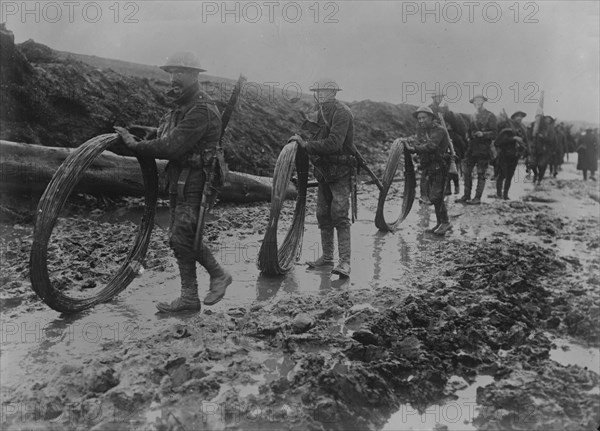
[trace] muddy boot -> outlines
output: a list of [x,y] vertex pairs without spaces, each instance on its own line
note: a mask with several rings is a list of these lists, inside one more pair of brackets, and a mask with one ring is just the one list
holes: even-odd
[[337,227],[338,242],[339,262],[337,266],[332,270],[332,274],[336,274],[342,277],[349,277],[351,269],[350,267],[351,249],[351,239],[350,226],[344,226],[342,227]]
[[452,230],[452,226],[450,223],[446,222],[447,223],[442,223],[438,229],[433,233],[436,235],[443,236],[448,232]]
[[460,198],[456,200],[456,202],[465,204],[469,202],[470,202],[471,198],[470,197],[470,193],[467,194],[465,190],[465,194]]
[[174,313],[188,311],[197,312],[201,310],[201,304],[198,295],[198,288],[196,278],[196,268],[195,261],[189,262],[183,262],[178,259],[178,263],[181,280],[181,296],[170,303],[159,302],[156,306],[159,312],[168,313]]
[[203,244],[200,259],[199,260],[202,265],[206,269],[210,276],[210,284],[209,291],[204,300],[204,305],[213,305],[219,302],[224,296],[227,288],[232,282],[232,277],[216,260],[206,245]]
[[510,186],[510,182],[506,182],[504,185],[503,195],[503,199],[505,200],[509,200],[508,193]]
[[485,186],[485,178],[478,178],[476,192],[474,199],[469,202],[469,204],[476,205],[482,204],[481,203],[481,199]]
[[321,239],[323,254],[319,258],[314,261],[307,261],[306,263],[309,267],[313,268],[317,268],[325,266],[332,266],[334,262],[333,256],[334,248],[334,231],[332,227],[327,227],[320,230],[321,235]]
[[434,233],[441,225],[442,224],[438,222],[433,228],[427,229],[423,232],[428,233]]

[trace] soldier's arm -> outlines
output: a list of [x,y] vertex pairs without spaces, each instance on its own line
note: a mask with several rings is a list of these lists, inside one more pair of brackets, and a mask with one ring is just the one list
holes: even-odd
[[485,130],[482,130],[484,138],[493,139],[496,137],[497,133],[497,121],[495,115],[490,113],[488,116],[485,128]]
[[325,155],[329,154],[333,154],[341,151],[351,123],[351,114],[344,110],[337,110],[333,117],[329,134],[326,138],[319,140],[314,140],[306,142],[306,149],[309,154]]
[[414,151],[419,154],[434,153],[439,150],[443,153],[447,148],[447,142],[444,149],[445,132],[440,128],[436,128],[431,131],[428,139],[423,143],[418,143],[414,145]]
[[190,151],[206,132],[209,126],[209,113],[206,104],[196,104],[185,116],[176,127],[166,133],[166,135],[156,139],[140,141],[135,149],[138,153],[160,159],[177,160]]

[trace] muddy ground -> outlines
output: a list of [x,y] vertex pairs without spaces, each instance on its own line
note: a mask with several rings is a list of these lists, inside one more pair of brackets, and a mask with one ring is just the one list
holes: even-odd
[[[61,315],[45,306],[32,291],[28,280],[28,259],[33,226],[26,212],[3,212],[1,288],[2,322],[2,429],[99,430],[398,430],[593,430],[599,426],[600,390],[599,222],[598,183],[581,181],[571,160],[557,177],[535,188],[519,165],[509,202],[486,198],[482,206],[463,206],[454,202],[458,195],[447,197],[454,231],[443,239],[422,232],[436,221],[432,207],[416,205],[396,234],[377,232],[373,220],[378,199],[374,185],[360,185],[359,219],[353,226],[353,274],[349,280],[331,279],[326,272],[308,270],[302,263],[319,253],[313,189],[310,194],[302,259],[290,274],[276,278],[260,276],[254,264],[268,218],[269,204],[217,205],[207,235],[220,261],[235,275],[225,300],[198,313],[174,317],[155,314],[154,302],[172,299],[178,294],[178,273],[165,239],[169,210],[161,204],[143,273],[115,300],[74,316]],[[58,222],[51,241],[49,265],[53,281],[73,295],[86,295],[98,288],[125,257],[141,213],[138,200],[101,201],[81,195]],[[208,277],[199,267],[200,296],[205,294]],[[283,221],[284,229],[292,214],[293,202],[287,202]],[[396,215],[392,195],[387,217]]]

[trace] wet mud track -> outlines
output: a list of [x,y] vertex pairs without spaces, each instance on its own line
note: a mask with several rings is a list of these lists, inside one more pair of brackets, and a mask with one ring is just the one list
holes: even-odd
[[[284,277],[260,277],[254,265],[268,216],[268,204],[216,207],[207,234],[219,260],[235,275],[224,301],[197,314],[163,317],[155,313],[154,302],[172,299],[178,294],[178,273],[166,244],[167,210],[160,207],[145,270],[117,299],[75,316],[63,316],[49,309],[33,295],[27,281],[27,261],[32,227],[25,223],[3,227],[2,324],[2,429],[187,430],[258,429],[391,430],[425,429],[538,430],[595,429],[599,423],[599,260],[598,203],[588,197],[599,185],[580,180],[569,163],[556,179],[534,188],[519,166],[509,202],[486,198],[482,206],[462,206],[447,198],[454,231],[443,239],[422,232],[436,221],[432,207],[416,205],[398,233],[377,233],[372,221],[378,199],[373,185],[360,186],[359,220],[353,226],[352,278],[345,280],[332,279],[325,271],[308,270],[302,263],[319,255],[320,248],[311,195],[301,262]],[[56,278],[75,294],[87,295],[117,263],[135,228],[136,210],[130,207],[66,216],[58,225],[50,264]],[[208,276],[199,268],[200,296],[205,294]],[[283,212],[291,219],[292,202]]]

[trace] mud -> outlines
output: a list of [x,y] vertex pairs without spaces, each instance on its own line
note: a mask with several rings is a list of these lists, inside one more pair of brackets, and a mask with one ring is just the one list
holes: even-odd
[[[443,239],[422,232],[434,222],[433,207],[415,206],[401,230],[392,235],[377,232],[373,223],[377,194],[373,185],[360,186],[359,220],[353,225],[353,272],[350,280],[331,279],[326,272],[307,270],[302,263],[320,252],[314,212],[314,189],[310,193],[302,259],[290,274],[275,279],[258,275],[255,262],[268,217],[268,203],[241,206],[217,205],[208,226],[208,238],[220,261],[235,275],[224,301],[197,314],[165,317],[155,314],[154,303],[178,295],[178,273],[165,239],[169,211],[162,202],[144,271],[117,299],[76,316],[63,316],[47,308],[30,290],[26,269],[33,226],[23,220],[2,226],[3,273],[0,286],[2,310],[2,426],[9,430],[194,430],[198,429],[385,430],[426,429],[530,430],[596,429],[600,419],[598,256],[598,203],[589,197],[599,184],[579,181],[572,164],[565,164],[558,178],[535,188],[519,170],[508,201],[487,200],[480,206],[462,206],[447,198],[454,231]],[[88,295],[122,258],[139,220],[139,202],[130,200],[110,203],[84,202],[71,206],[54,230],[50,260],[55,279],[73,294]],[[293,213],[293,202],[288,202],[283,213],[283,230]],[[200,294],[205,292],[209,276],[199,268]]]

